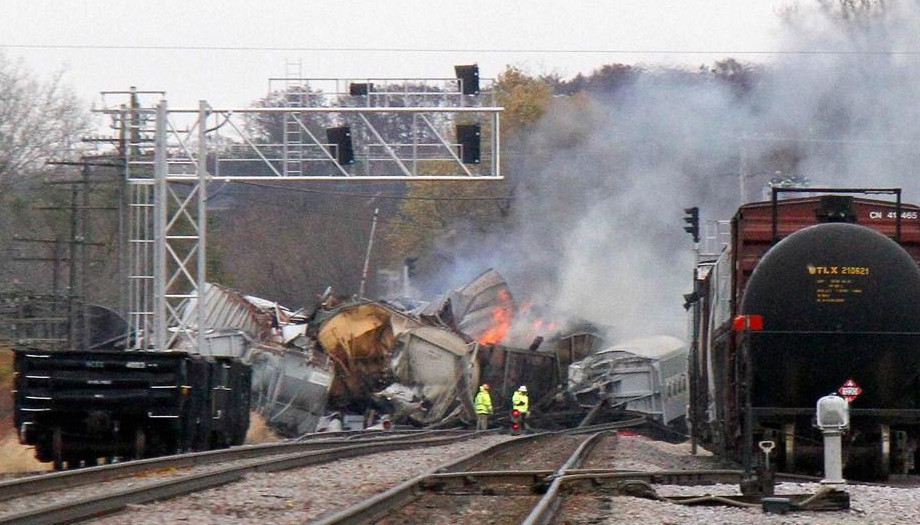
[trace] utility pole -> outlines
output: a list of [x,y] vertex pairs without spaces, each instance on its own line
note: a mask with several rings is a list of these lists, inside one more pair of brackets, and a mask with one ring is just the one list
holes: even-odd
[[372,251],[378,217],[379,209],[375,207],[374,212],[373,219],[364,262],[362,274],[359,291],[359,298],[364,298],[365,287],[369,266],[369,262]]

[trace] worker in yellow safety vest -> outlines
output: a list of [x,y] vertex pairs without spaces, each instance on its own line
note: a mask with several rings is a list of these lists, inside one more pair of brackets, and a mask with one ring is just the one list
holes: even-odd
[[488,423],[489,415],[493,413],[493,409],[491,397],[488,384],[484,384],[480,386],[474,401],[474,406],[477,417],[477,430],[488,430]]
[[518,410],[521,414],[521,421],[523,428],[530,428],[527,424],[527,418],[529,411],[529,399],[526,385],[521,385],[514,393],[512,396],[512,410]]

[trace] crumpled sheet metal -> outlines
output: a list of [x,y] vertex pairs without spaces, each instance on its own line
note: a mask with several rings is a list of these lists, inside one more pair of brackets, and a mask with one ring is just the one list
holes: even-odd
[[418,311],[419,316],[434,318],[447,325],[452,327],[474,340],[481,340],[484,334],[495,327],[495,311],[504,311],[510,320],[515,308],[512,294],[506,280],[495,269],[489,269],[465,286],[452,291],[439,301],[435,301]]
[[[194,341],[180,341],[190,351],[198,350],[205,354],[238,357],[252,366],[252,409],[264,415],[268,425],[281,435],[295,436],[315,430],[318,421],[324,412],[333,377],[333,368],[329,358],[306,337],[306,320],[298,317],[279,304],[251,296],[244,296],[222,286],[206,283],[203,288],[205,309],[202,323],[207,329],[205,337],[207,348],[197,349]],[[196,300],[191,300],[186,305],[183,313],[187,323],[195,318]]]
[[438,422],[450,414],[472,421],[472,387],[478,380],[478,367],[471,363],[472,345],[460,334],[443,326],[435,326],[380,303],[362,303],[339,308],[336,314],[325,318],[317,333],[317,340],[336,365],[336,372],[329,398],[331,406],[343,408],[363,406],[372,401],[391,412],[395,421],[427,425]]
[[323,322],[317,334],[317,340],[336,365],[336,372],[330,393],[330,400],[337,406],[343,406],[369,399],[372,393],[377,391],[390,379],[389,364],[390,350],[395,339],[391,318],[397,313],[378,303],[362,303],[344,307]]
[[402,333],[398,336],[391,352],[391,369],[397,381],[373,396],[381,403],[391,405],[396,420],[405,418],[417,424],[428,425],[436,423],[455,412],[465,421],[474,421],[472,393],[473,386],[478,384],[478,367],[473,358],[473,344],[469,344],[459,335],[437,327],[422,326]]
[[669,378],[686,377],[686,359],[689,347],[682,340],[669,336],[653,336],[631,340],[603,349],[569,365],[568,370],[568,390],[583,407],[592,406],[605,398],[609,406],[623,407],[629,410],[654,414],[668,424],[677,414],[686,412],[675,408],[682,396],[677,394],[664,396],[665,383]]
[[[250,302],[243,296],[227,288],[211,283],[205,283],[202,288],[205,306],[202,323],[207,330],[214,331],[220,331],[229,329],[242,331],[253,340],[261,340],[268,336],[271,330],[271,317]],[[196,318],[197,299],[191,299],[185,304],[182,315],[185,324],[193,329],[197,329]]]
[[494,316],[497,309],[505,312],[509,320],[513,317],[514,307],[514,301],[509,287],[502,276],[494,270],[488,270],[468,285],[457,291],[451,293],[451,302],[454,306],[455,316],[457,320],[457,329],[476,340],[480,340],[484,334],[494,327]]
[[260,345],[253,349],[252,370],[252,409],[263,415],[268,425],[281,435],[292,437],[315,431],[318,423],[324,412],[334,374],[332,364],[326,355],[314,349],[287,348],[274,345]]

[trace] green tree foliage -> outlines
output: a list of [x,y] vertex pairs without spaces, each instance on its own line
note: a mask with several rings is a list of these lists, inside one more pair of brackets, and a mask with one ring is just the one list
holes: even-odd
[[553,94],[552,87],[547,81],[535,78],[514,67],[509,67],[498,77],[496,87],[498,94],[497,98],[499,105],[505,108],[501,118],[503,132],[509,136],[513,136],[535,124],[543,116],[551,102]]
[[[509,227],[511,218],[510,209],[517,177],[522,175],[514,173],[515,162],[506,160],[501,169],[505,176],[505,181],[426,181],[409,183],[405,201],[400,204],[398,214],[386,227],[385,240],[386,260],[390,265],[399,266],[406,256],[420,257],[418,265],[420,273],[426,273],[440,263],[436,260],[451,255],[443,253],[432,253],[436,245],[450,245],[453,239],[467,234],[483,235]],[[519,138],[535,125],[546,112],[552,100],[552,89],[547,81],[527,75],[519,68],[509,67],[496,79],[497,103],[505,109],[501,117],[503,149],[502,155],[513,160],[516,156],[515,147],[520,145]],[[428,174],[447,174],[456,169],[451,163],[429,166]],[[489,137],[484,135],[483,142],[489,141]]]

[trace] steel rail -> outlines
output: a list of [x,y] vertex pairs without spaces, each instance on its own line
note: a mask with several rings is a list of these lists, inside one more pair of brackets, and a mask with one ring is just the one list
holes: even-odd
[[351,445],[363,442],[401,442],[407,439],[405,435],[390,436],[380,435],[358,439],[352,439],[293,441],[234,447],[230,448],[129,461],[95,467],[37,475],[0,482],[0,501],[8,500],[45,492],[128,477],[152,471],[170,468],[186,468],[214,462],[239,460]]
[[558,511],[561,501],[559,493],[563,478],[568,470],[580,465],[591,453],[601,438],[607,431],[596,433],[584,440],[576,450],[556,472],[548,489],[522,523],[522,525],[545,525],[551,522]]
[[572,435],[622,429],[627,428],[639,427],[649,423],[649,417],[642,416],[623,421],[598,424],[559,431],[561,433]]
[[378,520],[390,511],[407,505],[428,487],[442,479],[484,476],[492,475],[496,477],[532,476],[534,472],[550,474],[554,471],[499,472],[471,471],[462,472],[469,467],[478,462],[486,455],[503,448],[517,445],[525,441],[538,441],[557,435],[565,435],[585,433],[590,431],[609,430],[638,426],[646,423],[646,418],[642,417],[622,422],[609,423],[576,429],[570,429],[552,432],[543,432],[519,437],[493,446],[436,468],[404,482],[359,504],[342,510],[319,520],[310,522],[311,525],[361,525]]
[[[546,433],[541,433],[520,437],[494,445],[485,449],[472,453],[462,458],[442,465],[402,483],[359,504],[347,508],[321,519],[309,523],[309,525],[364,525],[378,520],[392,510],[405,506],[418,497],[422,490],[426,481],[432,476],[453,469],[463,469],[467,466],[477,462],[487,455],[502,449],[518,445],[522,442],[540,440],[550,435]],[[463,475],[459,473],[454,475]]]
[[388,430],[377,429],[347,430],[305,434],[291,440],[301,442],[312,442],[332,438],[336,438],[349,441],[354,440],[359,440],[371,437],[382,437],[399,435],[404,437],[408,436],[441,435],[452,435],[470,432],[468,429],[442,429],[438,430],[430,429],[410,429],[392,428]]
[[233,465],[210,472],[183,476],[179,478],[75,501],[40,508],[0,517],[0,525],[54,525],[74,522],[118,511],[130,504],[140,504],[187,494],[241,480],[245,474],[252,472],[274,472],[368,454],[408,448],[443,445],[475,437],[474,432],[465,435],[415,440],[404,439],[362,444],[352,444],[326,450],[290,453],[277,457],[254,459],[241,465]]
[[[617,489],[624,482],[643,482],[648,484],[703,485],[740,483],[746,477],[743,470],[682,470],[642,471],[607,469],[569,469],[563,476],[556,478],[553,470],[489,471],[479,471],[436,473],[431,475],[421,483],[420,488],[428,492],[453,493],[469,493],[471,489],[479,493],[488,488],[493,494],[503,490],[508,492],[508,485],[520,485],[520,489],[511,489],[510,492],[545,492],[552,481],[559,478],[566,493],[583,493],[608,492],[612,489]],[[817,483],[822,478],[781,473],[776,474],[776,481]],[[888,486],[883,484],[869,484],[880,486]]]
[[[632,481],[640,481],[651,484],[667,484],[700,485],[722,483],[739,483],[747,477],[744,470],[717,469],[707,470],[672,470],[650,471],[632,471],[593,469],[575,470],[574,468],[558,479],[570,490],[576,491],[591,492],[604,487],[614,486],[625,480]],[[778,481],[807,482],[818,482],[822,478],[784,473],[776,473],[774,478]]]
[[[669,484],[700,485],[722,483],[738,483],[746,477],[744,470],[675,470],[645,471],[610,469],[568,469],[564,475],[558,478],[553,478],[554,470],[490,471],[477,471],[436,473],[429,476],[421,486],[427,490],[445,491],[457,486],[479,485],[493,483],[504,485],[515,482],[525,483],[536,486],[541,484],[548,485],[547,480],[561,479],[566,489],[587,492],[602,489],[621,480],[642,481],[652,484]],[[775,479],[779,481],[820,483],[821,477],[808,476],[784,473],[777,473]],[[889,486],[884,484],[872,484],[868,485]]]

